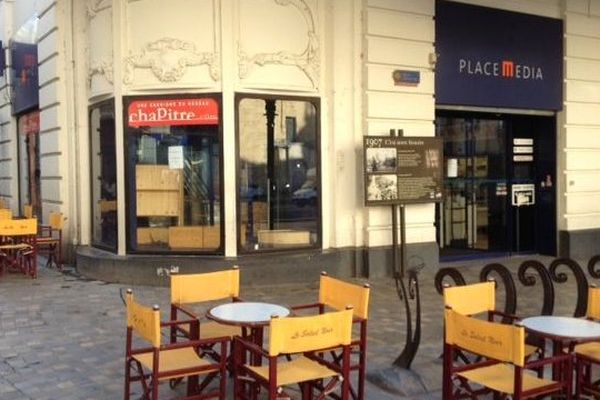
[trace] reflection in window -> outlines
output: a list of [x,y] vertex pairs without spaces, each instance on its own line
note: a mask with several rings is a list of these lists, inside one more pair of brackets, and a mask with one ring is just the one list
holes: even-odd
[[115,129],[114,104],[112,100],[109,102],[103,103],[92,108],[90,116],[91,142],[91,165],[92,219],[92,245],[117,250],[117,207],[115,141]]
[[129,227],[129,248],[135,251],[215,252],[221,248],[221,195],[219,115],[219,103],[213,98],[137,99],[128,103],[128,125]]
[[311,102],[276,99],[242,98],[239,102],[238,110],[239,116],[239,207],[240,218],[239,239],[242,251],[309,247],[319,245],[319,207],[320,201],[318,175],[318,157],[317,146],[318,114],[316,106]]

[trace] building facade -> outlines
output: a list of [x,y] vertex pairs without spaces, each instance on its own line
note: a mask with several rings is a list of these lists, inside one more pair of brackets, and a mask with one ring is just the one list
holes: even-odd
[[[365,207],[363,135],[388,135],[391,129],[401,130],[405,136],[438,136],[444,139],[444,200],[436,203],[406,205],[406,240],[410,262],[436,268],[440,258],[533,252],[584,258],[594,254],[600,238],[600,0],[461,1],[407,0],[52,0],[1,1],[0,10],[6,62],[0,98],[0,195],[17,214],[30,203],[43,222],[51,211],[61,211],[66,218],[64,251],[82,272],[104,279],[154,282],[170,270],[201,271],[236,264],[248,267],[245,279],[304,280],[325,268],[340,275],[390,275],[391,207]],[[503,72],[502,53],[497,60],[459,58],[460,47],[452,45],[457,24],[471,12],[483,19],[519,21],[524,18],[560,29],[557,41],[548,40],[548,51],[558,51],[558,61],[513,63],[511,75],[527,85],[544,83],[560,90],[541,97],[559,96],[555,105],[527,101],[511,89],[485,90],[485,80]],[[484,82],[483,97],[471,99],[447,97],[470,89]],[[453,69],[474,80],[460,87],[445,86],[455,79],[444,74]],[[497,41],[478,44],[492,53],[506,51]],[[491,35],[513,30],[514,26],[480,27]],[[455,67],[443,66],[450,57],[459,57]],[[402,83],[402,72],[418,79]],[[514,37],[508,44],[524,41],[525,37]],[[491,101],[505,96],[508,103]]]

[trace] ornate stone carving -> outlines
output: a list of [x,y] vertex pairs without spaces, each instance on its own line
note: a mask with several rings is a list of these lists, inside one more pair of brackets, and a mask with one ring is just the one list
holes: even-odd
[[96,17],[99,12],[110,9],[112,6],[112,0],[89,0],[87,7],[87,11],[88,19],[90,20]]
[[148,43],[141,51],[136,54],[132,54],[125,59],[125,64],[124,83],[129,84],[133,82],[135,69],[150,69],[156,78],[160,81],[166,83],[179,81],[185,73],[188,67],[204,65],[208,65],[211,78],[216,81],[220,79],[220,72],[218,64],[218,53],[202,52],[198,52],[194,43],[172,38],[162,38],[156,41]]
[[113,84],[114,80],[113,71],[113,65],[112,61],[101,60],[103,61],[98,61],[91,64],[88,71],[88,87],[91,87],[91,82],[94,75],[103,75],[109,83]]
[[312,10],[304,0],[274,0],[276,4],[283,6],[292,6],[297,8],[304,18],[307,25],[307,30],[308,40],[307,45],[303,52],[299,54],[283,51],[272,53],[260,53],[249,56],[242,48],[238,42],[238,55],[239,75],[240,79],[245,79],[255,65],[263,66],[267,64],[275,64],[296,66],[302,70],[311,81],[314,88],[318,87],[320,71],[319,42],[316,32],[316,28]]

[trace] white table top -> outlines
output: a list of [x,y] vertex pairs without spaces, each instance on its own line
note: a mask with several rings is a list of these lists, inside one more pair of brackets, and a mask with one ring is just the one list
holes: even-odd
[[268,324],[272,316],[285,317],[290,314],[290,310],[283,306],[275,304],[258,302],[232,302],[214,307],[208,311],[207,316],[220,322],[238,325],[264,325]]
[[600,338],[600,323],[584,319],[571,317],[546,316],[524,318],[521,322],[525,328],[538,333],[550,336],[576,340],[581,339],[589,339]]

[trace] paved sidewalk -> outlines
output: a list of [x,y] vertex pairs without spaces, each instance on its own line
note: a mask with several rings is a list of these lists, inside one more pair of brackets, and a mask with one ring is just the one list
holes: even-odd
[[[122,398],[124,361],[125,313],[119,294],[126,286],[85,279],[72,272],[62,273],[40,267],[38,280],[33,280],[13,273],[0,278],[0,400],[28,399],[47,400],[102,399],[113,400]],[[377,375],[386,370],[404,348],[405,320],[404,309],[397,296],[393,280],[389,278],[371,280],[372,292],[370,308],[368,368],[370,375]],[[422,303],[422,338],[420,347],[412,366],[412,371],[417,378],[410,382],[412,394],[403,398],[420,399],[440,399],[442,335],[442,300],[433,287],[434,271],[424,270],[420,276]],[[317,276],[315,282],[307,285],[243,286],[241,292],[243,299],[269,301],[284,304],[300,304],[316,300],[318,289]],[[168,310],[169,293],[166,287],[133,286],[136,297],[144,304],[158,303],[162,310]],[[523,315],[535,314],[540,310],[541,288],[526,289],[516,282],[519,295],[518,312]],[[570,281],[557,287],[556,315],[569,315],[574,308],[575,296],[573,277],[569,276]],[[479,268],[491,260],[459,264],[468,282],[478,281]],[[369,382],[366,398],[370,400],[399,399],[400,395],[384,391]],[[506,265],[518,265],[526,258],[500,259]],[[501,304],[503,295],[500,291],[498,297]]]

